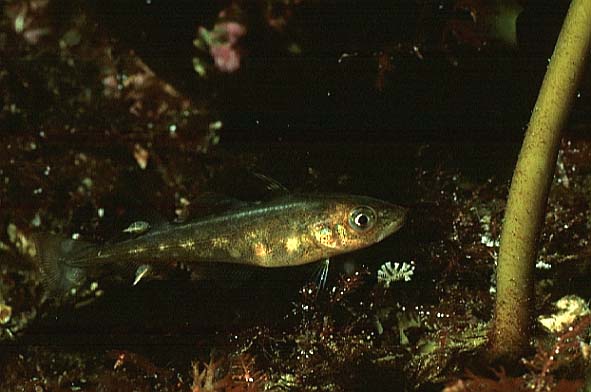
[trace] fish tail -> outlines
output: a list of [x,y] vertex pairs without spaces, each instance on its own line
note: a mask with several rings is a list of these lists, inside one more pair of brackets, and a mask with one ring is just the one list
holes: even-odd
[[96,246],[88,242],[75,240],[61,235],[45,234],[37,234],[32,236],[36,251],[33,259],[37,263],[41,277],[41,282],[50,295],[55,296],[60,296],[77,287],[83,282],[86,277],[86,270],[84,267],[84,257],[97,250]]

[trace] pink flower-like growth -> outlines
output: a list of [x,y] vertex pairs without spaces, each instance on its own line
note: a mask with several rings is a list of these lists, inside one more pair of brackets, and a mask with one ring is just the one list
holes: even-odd
[[240,65],[241,56],[239,51],[230,44],[222,44],[210,47],[210,53],[214,60],[215,66],[221,71],[230,73],[235,71],[239,69]]
[[213,30],[215,38],[210,47],[210,53],[214,60],[215,65],[220,71],[230,73],[239,69],[241,60],[242,52],[241,48],[238,45],[240,38],[246,34],[246,28],[242,25],[236,22],[223,22],[215,25]]
[[236,44],[240,38],[246,34],[246,28],[242,24],[235,22],[225,22],[214,25],[214,30],[224,31],[226,35],[228,43],[232,45]]

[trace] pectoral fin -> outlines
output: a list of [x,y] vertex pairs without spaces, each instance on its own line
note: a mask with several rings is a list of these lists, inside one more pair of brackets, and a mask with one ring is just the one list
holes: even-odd
[[323,290],[326,286],[328,275],[330,261],[327,257],[326,259],[320,262],[318,267],[313,275],[313,280],[316,284],[318,291]]

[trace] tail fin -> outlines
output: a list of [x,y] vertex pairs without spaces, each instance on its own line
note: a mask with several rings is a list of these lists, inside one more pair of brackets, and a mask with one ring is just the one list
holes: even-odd
[[80,260],[84,258],[84,255],[89,254],[96,249],[93,244],[83,241],[78,241],[64,236],[48,234],[36,234],[31,237],[37,250],[33,260],[38,264],[42,283],[50,295],[55,296],[60,296],[81,284],[84,280],[86,276],[86,269],[73,266],[71,261],[76,260],[76,265],[80,264]]

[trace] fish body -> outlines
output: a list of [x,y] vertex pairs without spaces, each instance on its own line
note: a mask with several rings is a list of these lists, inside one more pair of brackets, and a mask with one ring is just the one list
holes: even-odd
[[167,266],[181,263],[189,268],[205,263],[229,263],[268,268],[296,266],[309,263],[372,245],[398,230],[404,223],[406,212],[405,208],[370,197],[343,195],[290,195],[268,202],[254,203],[182,224],[169,224],[159,228],[150,229],[136,237],[116,243],[99,246],[69,239],[61,241],[39,237],[36,241],[41,270],[50,289],[67,289],[80,279],[85,269],[107,264]]

